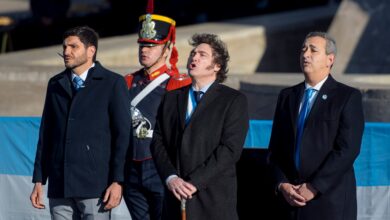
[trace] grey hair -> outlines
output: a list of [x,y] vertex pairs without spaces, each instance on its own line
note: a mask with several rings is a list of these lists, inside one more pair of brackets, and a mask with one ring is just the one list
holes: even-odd
[[306,35],[305,40],[305,42],[308,38],[315,37],[320,37],[326,40],[326,55],[333,54],[336,56],[337,52],[336,42],[335,41],[330,35],[325,32],[321,32],[317,31],[315,32],[311,32]]

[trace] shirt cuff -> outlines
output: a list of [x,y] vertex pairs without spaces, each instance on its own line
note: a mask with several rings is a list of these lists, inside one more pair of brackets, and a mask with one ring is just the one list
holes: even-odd
[[168,186],[169,181],[174,178],[177,177],[178,177],[178,176],[174,174],[174,175],[167,176],[169,177],[165,180],[165,184]]

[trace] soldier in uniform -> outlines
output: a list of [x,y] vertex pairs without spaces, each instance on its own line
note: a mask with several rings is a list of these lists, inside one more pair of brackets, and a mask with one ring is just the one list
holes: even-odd
[[[131,111],[133,131],[133,137],[131,141],[129,153],[127,158],[124,198],[133,220],[156,219],[161,219],[162,206],[164,191],[164,184],[158,174],[150,151],[150,147],[153,135],[153,131],[159,106],[162,98],[167,91],[176,89],[191,84],[191,78],[184,74],[179,74],[176,65],[178,57],[177,51],[175,47],[175,21],[169,17],[153,14],[153,1],[148,1],[147,13],[139,17],[139,61],[143,68],[131,74],[125,76],[129,91],[131,103]],[[170,68],[166,65],[169,56]]]

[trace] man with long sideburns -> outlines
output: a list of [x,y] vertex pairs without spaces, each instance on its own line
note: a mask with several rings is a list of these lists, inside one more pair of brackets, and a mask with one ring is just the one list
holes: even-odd
[[238,91],[221,84],[226,78],[229,56],[226,46],[215,34],[197,34],[192,37],[190,44],[194,47],[191,52],[187,64],[188,72],[193,81],[191,85],[167,93],[164,97],[159,110],[152,147],[153,156],[158,171],[167,188],[163,211],[163,219],[170,220],[181,219],[181,214],[188,220],[206,219],[211,220],[237,220],[237,187],[236,164],[240,157],[248,128],[249,123],[246,97]]

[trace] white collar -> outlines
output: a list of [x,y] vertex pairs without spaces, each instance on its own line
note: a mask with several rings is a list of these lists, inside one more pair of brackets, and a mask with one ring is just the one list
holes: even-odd
[[88,71],[95,66],[95,63],[93,63],[87,70],[82,73],[83,74],[78,75],[72,71],[72,80],[77,76],[78,76],[84,81],[85,81],[88,75]]
[[311,88],[317,91],[319,91],[327,79],[328,79],[329,75],[326,77],[321,81],[314,86],[310,86],[306,81],[305,83],[305,89]]
[[[204,92],[202,93],[206,93],[206,92],[215,81],[212,82],[202,87],[199,91]],[[194,86],[193,84],[192,87],[193,91],[197,91]]]

